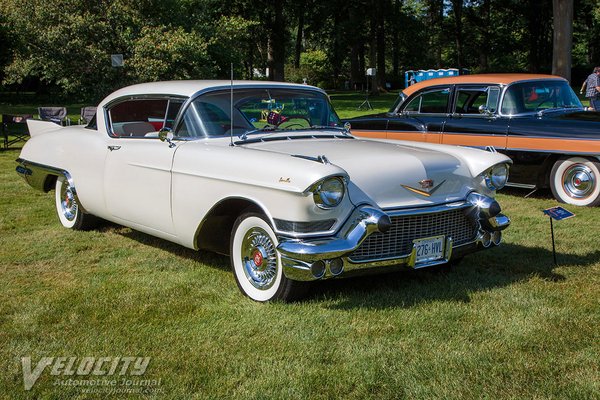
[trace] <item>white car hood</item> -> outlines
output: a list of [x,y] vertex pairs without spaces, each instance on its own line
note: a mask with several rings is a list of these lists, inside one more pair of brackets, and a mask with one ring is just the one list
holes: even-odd
[[[350,197],[354,203],[375,202],[380,208],[392,208],[401,206],[416,206],[438,204],[464,199],[468,192],[474,188],[473,174],[463,157],[443,151],[447,146],[438,146],[438,148],[424,148],[408,142],[387,143],[365,139],[308,139],[277,140],[244,145],[254,149],[315,158],[322,155],[331,163],[343,169],[348,173],[351,182],[349,187]],[[476,154],[484,158],[489,154],[490,158],[485,164],[494,165],[497,161],[493,154],[477,150]],[[432,188],[424,188],[420,181],[433,180]]]

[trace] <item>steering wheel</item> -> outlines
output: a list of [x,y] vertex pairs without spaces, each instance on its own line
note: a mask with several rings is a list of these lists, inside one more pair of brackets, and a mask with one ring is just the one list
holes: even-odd
[[[311,124],[310,120],[308,118],[301,116],[291,116],[286,120],[277,125],[278,127],[287,128],[294,127],[296,126],[302,128],[310,128]],[[291,122],[295,120],[299,120],[306,121],[307,125],[305,126],[303,123],[299,122]]]
[[537,109],[541,107],[544,104],[551,101],[551,100],[552,99],[548,98],[546,99],[545,99],[539,103],[537,104],[535,108]]

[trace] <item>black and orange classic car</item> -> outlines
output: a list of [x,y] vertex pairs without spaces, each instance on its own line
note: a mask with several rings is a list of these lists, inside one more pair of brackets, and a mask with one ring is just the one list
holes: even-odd
[[600,204],[600,112],[586,111],[566,80],[558,76],[525,74],[480,74],[428,80],[408,87],[401,93],[389,112],[349,119],[353,135],[384,139],[418,141],[475,147],[504,153],[513,160],[508,185],[531,189],[550,187],[555,198],[561,202],[583,206],[596,206]]

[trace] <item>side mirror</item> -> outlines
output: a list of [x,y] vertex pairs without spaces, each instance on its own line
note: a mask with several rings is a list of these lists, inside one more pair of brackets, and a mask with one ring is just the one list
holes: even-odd
[[490,117],[493,116],[493,112],[489,110],[489,109],[487,106],[483,105],[480,106],[479,106],[478,110],[480,114]]
[[165,142],[165,141],[168,143],[170,148],[175,147],[175,145],[172,141],[173,137],[174,139],[174,135],[171,128],[162,128],[158,133],[158,137],[160,141]]

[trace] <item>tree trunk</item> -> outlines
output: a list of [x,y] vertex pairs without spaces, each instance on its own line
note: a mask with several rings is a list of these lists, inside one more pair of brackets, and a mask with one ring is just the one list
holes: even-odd
[[304,32],[304,21],[306,5],[306,1],[302,1],[300,4],[300,9],[298,15],[298,25],[297,29],[295,49],[294,60],[294,67],[299,69],[300,63],[300,57],[302,50],[302,44]]
[[571,79],[572,48],[573,26],[573,21],[574,9],[573,0],[553,0],[553,22],[554,26],[553,47],[553,52],[552,73],[561,76],[570,81]]
[[378,90],[382,91],[386,91],[386,73],[385,69],[386,65],[386,54],[385,31],[385,20],[384,16],[386,11],[383,2],[377,0],[377,36],[377,74]]
[[398,79],[400,74],[399,67],[399,29],[400,9],[402,0],[394,0],[394,4],[392,21],[392,72],[394,79]]
[[268,48],[267,63],[269,68],[269,72],[268,76],[269,80],[278,81],[284,81],[285,50],[286,40],[286,30],[285,21],[283,13],[283,1],[273,3],[273,6],[275,14],[270,28],[268,44]]
[[463,58],[463,43],[462,22],[463,0],[452,0],[453,10],[455,22],[455,33],[456,55],[456,61],[458,69],[462,68]]
[[487,72],[489,69],[489,53],[488,53],[490,45],[489,34],[490,36],[491,10],[491,0],[484,0],[482,6],[482,20],[483,22],[481,32],[482,38],[481,45],[479,49],[479,66],[481,70]]

